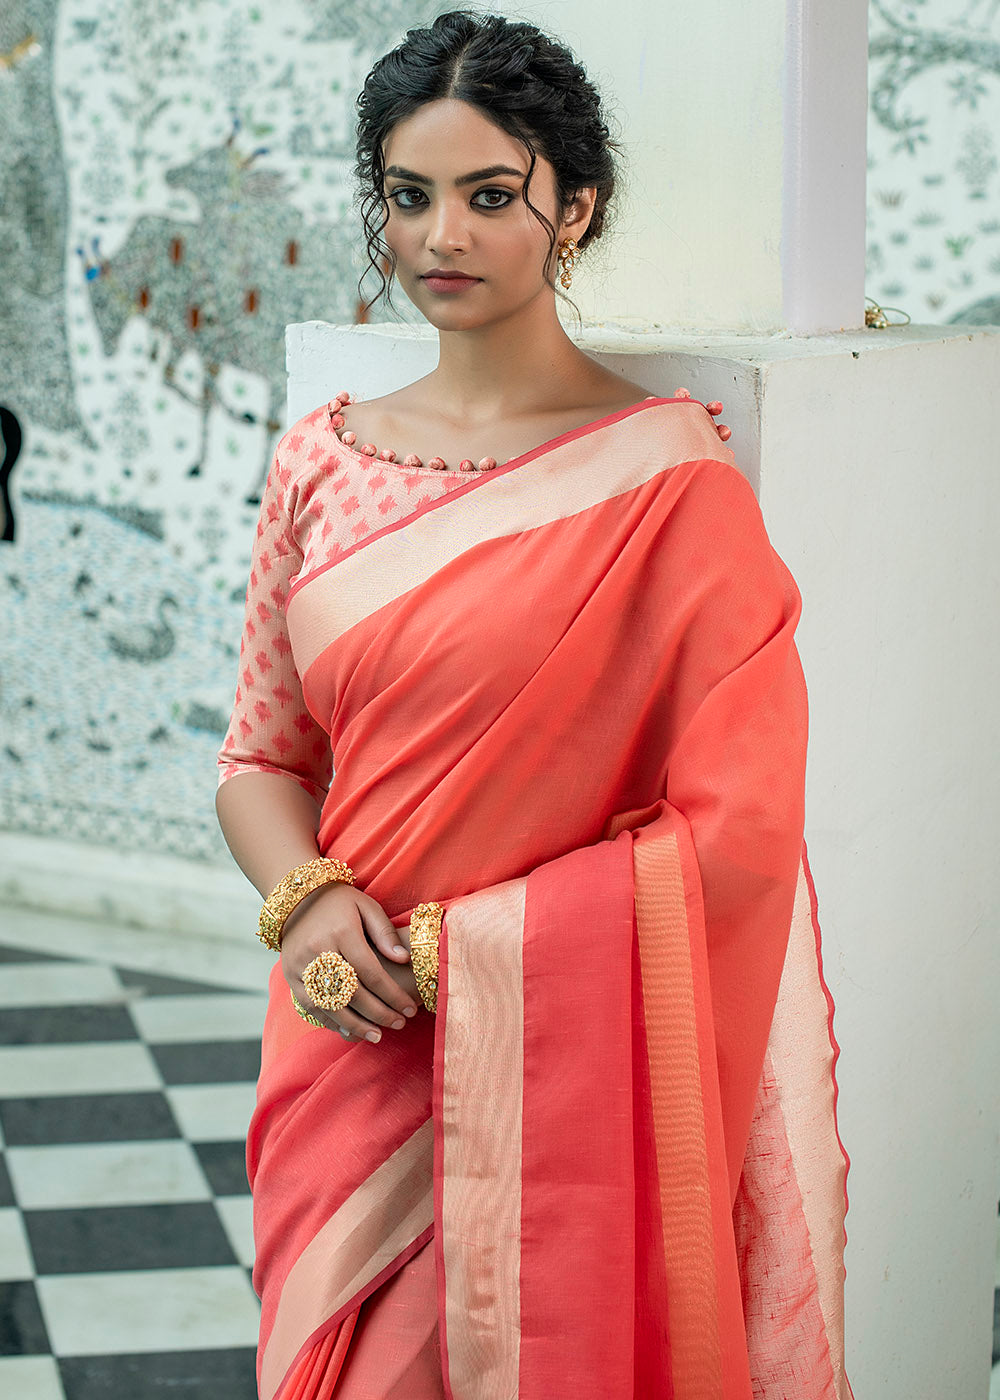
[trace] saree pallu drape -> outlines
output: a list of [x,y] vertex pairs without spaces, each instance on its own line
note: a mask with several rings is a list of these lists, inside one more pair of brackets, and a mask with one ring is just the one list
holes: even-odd
[[700,404],[651,400],[460,486],[294,582],[285,610],[308,709],[329,730],[335,771],[318,830],[320,850],[345,859],[399,927],[421,899],[443,902],[438,1009],[374,1044],[349,1044],[296,1018],[279,967],[273,971],[256,1111],[248,1141],[262,1312],[259,1377],[262,1400],[508,1400],[626,1400],[845,1400],[843,1298],[847,1160],[836,1127],[835,1042],[802,832],[807,699],[793,637],[801,603],[793,581],[768,541],[755,498]]

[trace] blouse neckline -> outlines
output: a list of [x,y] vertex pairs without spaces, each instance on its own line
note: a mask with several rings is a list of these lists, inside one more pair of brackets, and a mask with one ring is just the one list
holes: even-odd
[[[425,462],[421,467],[407,466],[400,460],[388,461],[377,453],[373,456],[362,452],[356,447],[344,443],[334,428],[334,435],[342,451],[372,467],[402,471],[408,474],[415,473],[427,474],[438,478],[455,477],[460,482],[466,482],[485,476],[498,474],[537,458],[578,437],[584,436],[621,420],[650,406],[678,402],[691,402],[691,398],[668,398],[651,395],[625,408],[565,431],[517,456],[498,463],[494,470],[477,468],[471,471],[461,471],[455,467],[443,468],[430,467]],[[328,417],[332,420],[340,406],[337,400],[327,402]],[[352,402],[363,402],[352,398]]]

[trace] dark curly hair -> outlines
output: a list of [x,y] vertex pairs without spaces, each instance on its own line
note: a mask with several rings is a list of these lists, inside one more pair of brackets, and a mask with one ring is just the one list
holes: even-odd
[[395,272],[395,257],[380,236],[390,217],[384,193],[384,146],[394,125],[428,102],[443,98],[459,99],[480,110],[490,121],[523,144],[531,160],[521,195],[529,210],[548,232],[549,246],[542,270],[549,266],[557,234],[552,224],[529,200],[528,191],[538,152],[554,167],[560,212],[566,211],[579,188],[594,186],[598,192],[589,226],[577,244],[582,249],[601,235],[617,179],[615,156],[621,148],[610,136],[597,91],[570,51],[532,25],[461,9],[440,14],[428,28],[409,29],[403,42],[375,63],[357,99],[358,121],[355,170],[370,266],[363,271],[358,292],[370,270],[380,277],[378,293],[362,305],[365,314],[384,293],[391,307],[390,283]]

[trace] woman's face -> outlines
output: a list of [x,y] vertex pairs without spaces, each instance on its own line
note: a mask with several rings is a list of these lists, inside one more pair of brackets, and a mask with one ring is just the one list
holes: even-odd
[[[384,147],[385,195],[390,215],[382,236],[397,258],[397,278],[412,303],[439,329],[473,329],[510,316],[541,296],[555,297],[542,275],[549,236],[520,197],[530,158],[520,143],[489,121],[478,109],[455,99],[439,99],[424,105],[392,128]],[[558,242],[568,234],[579,239],[589,221],[593,191],[582,191],[583,199],[567,214],[572,223],[558,220],[555,174],[551,164],[538,153],[528,198],[555,226]],[[466,274],[471,280],[436,282],[426,278],[434,270]],[[557,266],[555,249],[549,269],[549,278]]]

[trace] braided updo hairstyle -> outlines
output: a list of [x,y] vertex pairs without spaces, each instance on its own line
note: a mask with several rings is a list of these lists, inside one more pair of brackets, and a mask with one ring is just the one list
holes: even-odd
[[529,23],[509,21],[501,16],[456,10],[440,14],[428,28],[409,29],[402,43],[375,62],[357,99],[358,120],[355,170],[370,266],[362,274],[361,283],[372,269],[380,278],[380,289],[363,307],[366,312],[384,293],[391,306],[390,284],[395,271],[395,257],[380,236],[390,216],[384,192],[384,146],[394,125],[428,102],[447,97],[469,103],[525,147],[531,160],[521,194],[529,210],[548,232],[549,246],[543,269],[548,267],[556,240],[555,226],[530,202],[528,191],[539,151],[554,169],[560,214],[566,211],[580,187],[596,187],[596,199],[590,224],[577,243],[581,250],[601,235],[616,185],[615,153],[621,149],[610,137],[598,92],[570,51]]

